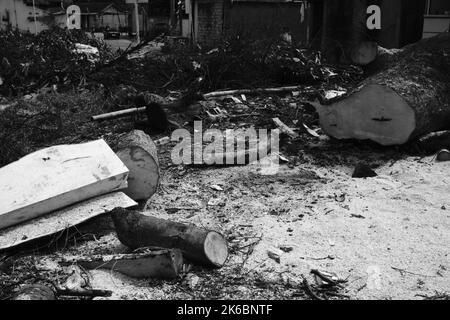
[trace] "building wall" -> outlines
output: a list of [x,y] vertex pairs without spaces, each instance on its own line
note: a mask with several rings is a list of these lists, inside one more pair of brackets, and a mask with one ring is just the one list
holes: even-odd
[[246,2],[236,2],[231,5],[227,11],[226,20],[226,32],[229,34],[237,34],[254,38],[275,37],[281,34],[284,30],[288,29],[292,34],[293,42],[307,42],[308,38],[308,32],[310,19],[309,12],[309,5],[302,4],[301,2],[291,3],[268,3],[262,2],[258,3]]
[[384,47],[391,48],[399,48],[411,43],[418,41],[422,38],[423,23],[424,19],[426,0],[417,0],[413,1],[409,0],[398,0],[394,1],[390,0],[381,0],[381,15],[382,25],[377,39],[379,44]]
[[197,42],[206,46],[211,46],[218,42],[222,38],[224,29],[224,7],[226,4],[224,0],[217,0],[213,1],[205,0],[196,0],[194,6],[194,15],[195,31],[194,40]]
[[[3,29],[10,27],[22,31],[36,32],[36,29],[34,21],[33,7],[25,4],[23,0],[0,0],[0,28]],[[40,8],[36,8],[37,24],[37,33],[47,29],[52,26],[56,25],[65,24],[65,20],[64,17],[59,17],[55,18]]]
[[[189,36],[193,28],[194,34],[192,37],[194,41],[207,46],[212,46],[218,42],[226,35],[238,35],[256,38],[276,37],[282,33],[285,28],[289,29],[295,42],[307,42],[309,36],[312,19],[310,16],[311,9],[310,5],[302,6],[302,2],[290,3],[241,2],[233,2],[229,0],[192,0],[192,11],[182,29],[183,36]],[[194,21],[192,29],[190,21]]]

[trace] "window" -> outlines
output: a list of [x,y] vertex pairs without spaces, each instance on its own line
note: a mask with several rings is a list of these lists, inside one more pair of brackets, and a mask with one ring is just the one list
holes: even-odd
[[450,1],[446,0],[428,0],[427,3],[427,9],[426,14],[431,15],[450,15]]

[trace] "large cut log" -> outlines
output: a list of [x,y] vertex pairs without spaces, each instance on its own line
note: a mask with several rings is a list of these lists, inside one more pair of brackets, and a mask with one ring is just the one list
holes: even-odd
[[122,254],[102,256],[95,256],[87,258],[76,259],[71,261],[72,263],[76,263],[87,269],[96,269],[100,268],[118,272],[134,278],[158,278],[169,279],[176,278],[182,269],[183,263],[183,259],[181,251],[177,249],[161,249],[159,250],[147,250],[148,252],[142,253]]
[[133,249],[144,247],[179,248],[185,257],[193,262],[208,266],[219,267],[223,266],[228,256],[228,248],[227,243],[223,236],[217,232],[208,230],[191,225],[187,225],[143,215],[135,211],[118,208],[112,211],[112,216],[118,237],[121,242],[127,246]]
[[149,136],[142,131],[135,130],[123,136],[119,141],[117,155],[129,170],[128,187],[124,192],[135,201],[147,200],[156,192],[159,182],[160,176],[156,145]]
[[91,142],[75,145],[65,145],[55,146],[38,151],[0,169],[0,229],[15,225],[87,199],[122,189],[127,187],[128,170],[103,139]]
[[361,85],[342,100],[336,102],[329,105],[314,104],[319,114],[321,127],[328,135],[340,139],[367,139],[372,140],[382,145],[400,145],[431,132],[450,129],[450,34],[446,33],[435,37],[423,40],[401,52],[401,57],[391,67],[376,74],[363,81]]

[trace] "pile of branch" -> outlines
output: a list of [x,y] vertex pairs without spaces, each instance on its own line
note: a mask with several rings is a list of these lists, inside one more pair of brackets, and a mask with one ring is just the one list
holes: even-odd
[[[20,95],[33,92],[42,87],[55,84],[63,86],[73,85],[77,86],[85,80],[87,74],[98,64],[104,64],[113,57],[106,44],[94,38],[87,36],[85,32],[80,30],[66,30],[56,28],[42,32],[37,35],[15,31],[0,31],[0,38],[0,75],[3,83],[0,87],[0,94],[6,96]],[[99,50],[98,60],[94,63],[87,55],[77,51],[76,44],[91,45]]]
[[197,86],[198,91],[206,92],[221,89],[251,89],[261,87],[272,87],[282,85],[295,85],[325,82],[332,80],[341,83],[354,81],[355,77],[359,79],[362,70],[346,68],[340,68],[323,64],[320,52],[299,47],[287,45],[276,39],[251,40],[240,37],[235,37],[225,40],[215,49],[207,51],[200,48],[194,48],[187,46],[178,46],[164,50],[164,55],[121,61],[110,67],[103,68],[90,78],[112,88],[118,85],[130,85],[142,90],[148,90],[155,93],[162,94],[170,90],[181,90],[189,88],[197,83],[197,79],[203,79]]

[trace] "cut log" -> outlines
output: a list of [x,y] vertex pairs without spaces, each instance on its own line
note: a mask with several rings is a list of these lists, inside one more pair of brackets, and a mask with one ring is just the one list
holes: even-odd
[[103,139],[91,142],[75,145],[61,145],[40,150],[25,157],[0,169],[0,229],[15,225],[87,199],[122,189],[127,187],[128,170]]
[[129,170],[128,183],[128,187],[124,192],[135,201],[147,200],[156,192],[159,182],[160,176],[156,145],[149,136],[142,131],[135,130],[122,137],[119,141],[117,155]]
[[183,259],[181,251],[177,249],[165,249],[161,250],[147,250],[149,252],[132,254],[123,254],[91,257],[87,259],[77,259],[72,261],[87,269],[96,269],[100,268],[118,272],[133,278],[156,278],[169,279],[176,278],[182,269],[183,263]]
[[20,290],[11,300],[24,300],[39,301],[56,300],[56,298],[54,290],[47,286],[38,284],[32,285],[27,285],[20,289]]
[[351,52],[351,59],[353,63],[362,66],[364,66],[369,64],[376,60],[378,55],[378,46],[376,42],[370,41],[364,41],[355,45]]
[[433,38],[425,39],[402,51],[400,59],[391,67],[368,78],[355,90],[343,99],[330,105],[314,104],[319,114],[321,126],[325,133],[338,139],[351,139],[372,140],[382,145],[400,145],[429,133],[450,128],[450,34],[443,34]]
[[223,236],[217,232],[204,229],[191,225],[187,225],[143,215],[137,212],[118,208],[113,211],[112,215],[116,230],[120,241],[127,246],[133,249],[144,247],[149,247],[176,248],[180,249],[185,257],[193,262],[204,265],[216,267],[222,267],[228,256],[228,248],[227,243]]

